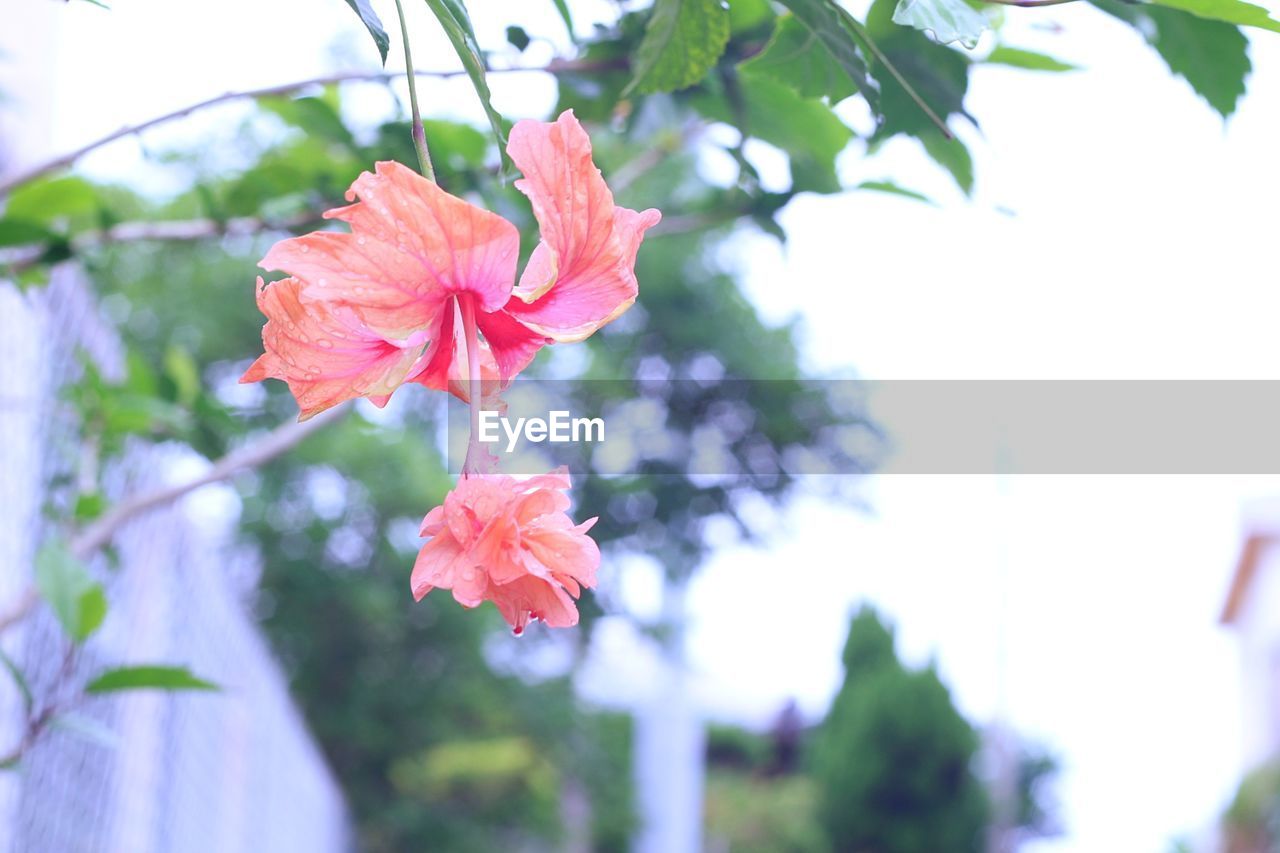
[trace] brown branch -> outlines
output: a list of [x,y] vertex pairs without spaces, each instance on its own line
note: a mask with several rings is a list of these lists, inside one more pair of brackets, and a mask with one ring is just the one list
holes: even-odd
[[[0,180],[0,197],[6,196],[19,186],[69,166],[89,152],[122,138],[137,134],[162,124],[185,117],[197,111],[236,100],[286,95],[311,87],[349,82],[391,82],[403,76],[400,72],[379,72],[359,71],[337,73],[256,89],[224,93],[136,124],[123,127],[72,151],[13,174]],[[616,61],[598,62],[557,60],[542,66],[521,66],[489,69],[489,73],[545,73],[554,74],[608,70],[620,67]],[[464,75],[466,71],[457,70],[415,70],[415,76],[424,77],[449,78]]]
[[29,586],[21,593],[17,602],[8,612],[0,617],[0,634],[4,633],[7,629],[22,621],[34,607],[38,599],[37,591],[34,586]]
[[79,559],[86,559],[108,542],[121,527],[137,516],[159,506],[168,504],[203,486],[224,480],[242,470],[259,466],[284,453],[327,425],[345,416],[350,410],[350,404],[330,409],[306,421],[290,422],[278,427],[261,440],[249,446],[230,452],[217,461],[203,474],[188,481],[127,498],[94,522],[72,540],[71,551]]
[[[177,500],[200,487],[227,479],[239,471],[257,467],[288,451],[314,433],[347,415],[352,408],[349,404],[330,409],[306,421],[286,423],[251,445],[230,452],[215,462],[204,474],[182,483],[131,496],[119,503],[72,539],[69,550],[80,560],[86,560],[109,542],[121,527],[144,513]],[[34,587],[30,587],[21,596],[16,606],[7,614],[0,617],[0,634],[24,619],[36,605],[38,596]]]
[[[225,220],[210,219],[139,221],[120,223],[107,229],[82,232],[71,239],[70,246],[75,253],[113,243],[150,240],[159,241],[188,242],[223,236],[245,236],[269,230],[290,230],[319,222],[323,219],[319,212],[307,212],[285,219],[269,219],[261,217],[238,217]],[[39,263],[44,252],[44,246],[33,245],[0,252],[0,264],[7,266],[14,272],[21,272]]]

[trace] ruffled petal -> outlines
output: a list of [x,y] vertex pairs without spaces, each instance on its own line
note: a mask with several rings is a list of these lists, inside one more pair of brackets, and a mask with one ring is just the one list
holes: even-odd
[[301,282],[291,277],[266,286],[260,276],[257,281],[257,301],[260,310],[269,318],[262,331],[265,352],[246,372],[240,382],[253,382],[272,377],[286,381],[299,406],[303,420],[344,401],[365,395],[385,400],[403,381],[421,354],[422,346],[397,346],[370,332],[350,307],[329,301],[304,301],[300,299]]
[[570,627],[578,623],[579,614],[573,600],[565,589],[555,583],[532,576],[526,576],[512,582],[491,588],[492,598],[499,611],[517,634],[522,633],[530,619],[540,619],[550,627]]
[[525,176],[514,184],[529,197],[543,236],[505,310],[528,328],[561,342],[582,340],[626,310],[636,299],[638,287],[634,272],[635,256],[645,230],[661,220],[658,210],[639,212],[615,206],[612,194],[592,159],[590,139],[570,110],[553,122],[520,121],[512,129],[507,151]]
[[464,292],[474,294],[482,311],[496,311],[508,301],[515,275],[520,240],[514,226],[501,217],[451,195],[407,167],[395,162],[378,162],[375,173],[362,172],[347,193],[347,199],[360,201],[324,214],[351,224],[352,233],[319,232],[278,242],[260,263],[266,269],[280,269],[303,281],[305,299],[340,298],[354,306],[371,328],[390,339],[407,339],[431,325],[449,297]]
[[435,587],[448,588],[453,586],[459,563],[465,554],[455,540],[446,534],[434,537],[422,547],[415,562],[411,576],[411,589],[415,599],[419,601]]

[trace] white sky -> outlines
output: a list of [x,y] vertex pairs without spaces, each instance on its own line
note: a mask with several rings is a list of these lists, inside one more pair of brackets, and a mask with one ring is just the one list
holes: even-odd
[[[1045,50],[1088,69],[1059,76],[985,67],[975,71],[969,103],[984,132],[964,131],[976,158],[977,194],[967,202],[910,141],[895,141],[871,162],[852,152],[842,164],[850,182],[886,176],[940,200],[939,208],[870,193],[798,200],[787,209],[788,249],[757,237],[738,248],[752,296],[770,318],[802,317],[811,366],[822,372],[851,367],[872,378],[1278,378],[1274,328],[1280,307],[1274,246],[1280,179],[1273,152],[1280,133],[1280,36],[1252,35],[1255,73],[1241,108],[1226,126],[1132,31],[1084,5],[1010,13],[1012,44]],[[693,586],[691,651],[710,714],[749,721],[765,720],[791,695],[816,717],[839,682],[838,656],[850,608],[869,597],[898,623],[901,650],[914,662],[935,658],[964,711],[979,722],[997,714],[1058,750],[1066,764],[1060,792],[1068,834],[1044,849],[1160,851],[1173,836],[1209,826],[1239,777],[1238,688],[1234,644],[1215,621],[1238,543],[1240,503],[1249,496],[1280,493],[1280,483],[1260,478],[889,477],[870,484],[871,516],[803,500],[786,513],[767,552],[731,549],[718,556]],[[121,0],[110,13],[82,4],[30,4],[29,16],[56,15],[63,28],[55,57],[53,151],[62,151],[128,123],[225,91],[297,79],[330,69],[335,33],[346,33],[344,54],[367,60],[371,51],[349,10],[337,0],[223,0],[215,12],[185,4]],[[536,77],[493,79],[496,105],[516,117],[549,109],[552,86]],[[419,66],[448,67],[451,55],[417,3],[408,5]],[[477,117],[465,81],[423,87],[428,112]],[[85,163],[98,176],[132,175],[139,164],[138,143],[126,140]],[[147,136],[153,146],[207,132],[236,113],[232,107]],[[532,33],[560,34],[549,3],[502,4],[502,12],[523,15]],[[483,45],[502,44],[500,14],[478,21]],[[372,90],[362,108],[376,114],[386,103]],[[630,586],[643,607],[643,573]],[[1061,34],[1028,24],[1061,23]]]

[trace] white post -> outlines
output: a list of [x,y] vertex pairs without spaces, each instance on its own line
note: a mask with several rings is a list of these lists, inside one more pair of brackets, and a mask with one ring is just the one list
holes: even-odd
[[636,853],[697,853],[702,847],[705,737],[700,713],[690,693],[691,681],[686,668],[684,650],[686,581],[667,581],[664,606],[671,636],[666,648],[660,682],[636,714],[634,752],[637,799],[641,828],[636,844]]

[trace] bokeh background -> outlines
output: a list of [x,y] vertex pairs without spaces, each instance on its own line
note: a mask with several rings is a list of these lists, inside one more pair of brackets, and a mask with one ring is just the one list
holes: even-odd
[[[88,565],[112,604],[102,630],[72,659],[44,606],[3,629],[4,647],[40,697],[71,689],[102,661],[179,662],[222,686],[220,693],[87,699],[0,778],[0,847],[11,850],[998,850],[1273,850],[1280,783],[1266,763],[1280,739],[1279,583],[1269,542],[1280,525],[1280,480],[1267,475],[1040,476],[993,455],[990,474],[692,481],[660,462],[633,478],[581,478],[575,514],[596,515],[607,556],[600,590],[585,595],[581,628],[511,638],[492,607],[466,612],[440,593],[415,606],[407,592],[420,517],[451,485],[440,437],[444,402],[410,387],[383,412],[362,404],[275,459],[140,517]],[[1125,24],[1085,3],[1004,14],[999,39],[1078,67],[1060,74],[975,63],[965,105],[981,124],[953,123],[973,160],[944,170],[908,135],[867,145],[873,126],[860,101],[835,110],[857,132],[816,153],[747,138],[693,95],[651,97],[632,115],[611,109],[620,79],[603,71],[492,73],[493,104],[508,118],[547,117],[567,105],[591,123],[598,161],[628,207],[660,206],[667,218],[640,253],[638,306],[587,345],[544,352],[538,368],[552,378],[763,380],[742,404],[759,418],[739,433],[708,420],[700,399],[665,400],[665,420],[678,447],[711,441],[741,454],[809,442],[812,453],[848,453],[826,428],[877,415],[844,410],[797,379],[1276,379],[1275,139],[1280,138],[1280,37],[1251,33],[1249,89],[1225,120]],[[232,100],[97,149],[75,163],[75,179],[15,205],[90,224],[257,221],[257,227],[197,230],[190,238],[76,243],[68,263],[19,255],[0,291],[0,432],[4,509],[0,612],[20,605],[38,546],[65,521],[87,526],[121,496],[187,481],[295,414],[285,389],[235,384],[261,345],[251,287],[266,246],[329,205],[376,158],[412,162],[403,81],[319,85],[284,97]],[[111,5],[6,0],[0,11],[0,135],[13,172],[136,122],[225,93],[379,68],[365,32],[339,0]],[[468,80],[425,77],[419,87],[440,179],[529,228],[528,206],[491,176],[494,152]],[[535,66],[578,54],[553,3],[471,4],[478,38],[496,67]],[[578,39],[625,38],[633,5],[570,2]],[[408,4],[418,66],[448,71],[457,59],[424,7]],[[826,157],[843,188],[888,180],[926,199],[868,189],[827,192],[797,165]],[[7,681],[0,691],[0,751],[23,734],[22,691]]]

